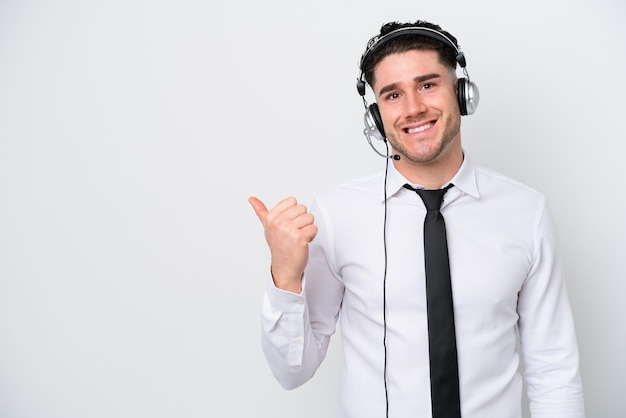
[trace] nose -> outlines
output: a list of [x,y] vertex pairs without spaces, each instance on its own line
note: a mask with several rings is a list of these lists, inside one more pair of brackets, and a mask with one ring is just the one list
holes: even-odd
[[427,108],[423,98],[419,93],[415,92],[414,93],[408,94],[404,103],[404,107],[405,117],[414,117],[419,115],[425,112]]

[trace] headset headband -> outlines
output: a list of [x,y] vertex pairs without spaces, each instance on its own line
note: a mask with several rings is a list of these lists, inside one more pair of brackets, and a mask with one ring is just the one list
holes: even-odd
[[416,35],[430,38],[441,42],[448,46],[456,52],[456,60],[461,67],[465,69],[466,61],[463,53],[451,39],[439,31],[425,27],[403,27],[390,32],[382,36],[376,36],[370,39],[368,42],[366,50],[362,56],[359,65],[359,67],[363,73],[363,65],[368,57],[382,45],[390,40],[400,36],[409,35]]

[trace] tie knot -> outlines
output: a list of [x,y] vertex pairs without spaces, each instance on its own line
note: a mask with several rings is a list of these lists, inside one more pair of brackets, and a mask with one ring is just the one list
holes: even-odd
[[442,189],[431,190],[421,189],[417,189],[405,183],[404,187],[410,190],[414,191],[420,196],[424,203],[428,211],[438,211],[440,208],[443,201],[443,197],[449,188],[453,187],[452,183]]

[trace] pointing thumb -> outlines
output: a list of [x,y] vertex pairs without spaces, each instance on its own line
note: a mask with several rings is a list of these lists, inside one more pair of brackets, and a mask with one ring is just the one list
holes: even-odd
[[268,212],[266,205],[265,205],[262,201],[255,197],[249,197],[248,201],[251,205],[257,216],[263,225],[265,225],[265,219]]

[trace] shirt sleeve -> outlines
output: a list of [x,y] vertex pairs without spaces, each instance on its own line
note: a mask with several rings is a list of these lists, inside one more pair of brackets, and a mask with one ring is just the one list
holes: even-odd
[[539,207],[534,234],[534,254],[531,269],[520,293],[518,303],[520,343],[524,364],[524,375],[527,387],[531,416],[535,418],[584,418],[584,408],[582,384],[579,372],[579,357],[573,319],[560,264],[555,226],[546,204],[543,200]]
[[278,382],[286,389],[293,389],[308,381],[314,374],[325,358],[331,336],[334,334],[343,296],[343,285],[334,265],[332,251],[332,235],[331,224],[328,216],[319,203],[314,203],[311,209],[318,227],[318,234],[309,246],[309,259],[303,280],[303,289],[301,295],[275,288],[272,278],[268,278],[261,314],[262,347],[271,370]]

